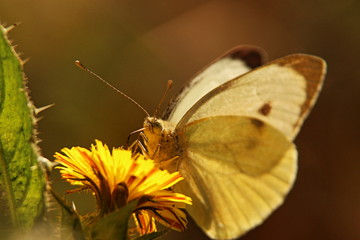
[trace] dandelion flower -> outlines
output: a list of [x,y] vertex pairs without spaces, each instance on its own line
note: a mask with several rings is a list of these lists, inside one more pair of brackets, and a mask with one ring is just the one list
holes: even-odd
[[172,186],[183,179],[179,172],[169,173],[168,171],[159,169],[152,159],[146,159],[140,154],[133,155],[131,151],[120,148],[115,148],[111,151],[100,141],[96,139],[96,144],[92,146],[90,150],[80,147],[66,148],[62,149],[62,153],[55,153],[56,161],[60,163],[59,169],[63,179],[74,185],[79,185],[80,187],[69,192],[76,192],[84,190],[89,190],[95,195],[97,204],[97,211],[94,213],[96,220],[124,206],[129,202],[135,200],[139,200],[136,208],[132,215],[139,235],[143,235],[156,231],[155,220],[165,226],[178,231],[183,231],[186,227],[187,221],[185,213],[181,209],[185,208],[186,204],[191,204],[191,199],[185,195],[169,190]]

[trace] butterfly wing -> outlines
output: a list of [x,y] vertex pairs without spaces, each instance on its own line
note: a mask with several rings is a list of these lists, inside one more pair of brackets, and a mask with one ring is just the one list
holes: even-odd
[[[237,237],[259,224],[281,203],[291,187],[296,175],[297,154],[295,146],[291,143],[316,100],[324,78],[326,66],[323,60],[315,56],[295,54],[274,61],[227,82],[214,89],[203,97],[185,113],[177,125],[176,130],[181,151],[179,169],[185,179],[178,187],[179,191],[191,196],[194,202],[193,207],[188,210],[201,228],[212,238],[228,239]],[[172,112],[177,112],[177,105]]]
[[195,75],[195,77],[185,85],[178,95],[172,100],[169,106],[161,118],[176,124],[193,105],[205,95],[212,90],[226,82],[247,72],[252,69],[262,65],[264,60],[264,52],[259,48],[251,46],[238,46],[228,52]]
[[222,239],[232,239],[240,236],[263,221],[271,212],[283,202],[284,196],[290,189],[295,178],[297,153],[293,144],[279,131],[273,127],[263,122],[253,118],[236,116],[219,116],[197,120],[189,124],[178,133],[180,144],[186,150],[180,158],[179,170],[186,180],[176,185],[176,190],[190,196],[193,201],[193,206],[188,207],[187,209],[196,222],[211,238]]
[[296,54],[278,59],[223,84],[206,95],[197,102],[185,115],[178,124],[178,128],[199,119],[220,115],[227,115],[250,116],[262,120],[278,129],[283,133],[291,140],[296,136],[304,120],[308,114],[316,100],[320,91],[326,70],[326,64],[322,59],[314,56],[302,54]]

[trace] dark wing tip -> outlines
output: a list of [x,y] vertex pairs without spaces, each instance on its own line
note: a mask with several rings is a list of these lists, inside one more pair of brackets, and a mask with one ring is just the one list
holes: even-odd
[[229,56],[234,59],[239,59],[245,62],[245,64],[249,67],[253,69],[258,67],[262,65],[266,62],[266,54],[264,50],[259,47],[257,47],[249,45],[240,45],[229,51],[228,56]]
[[273,62],[281,66],[286,66],[290,67],[298,72],[305,77],[308,81],[312,82],[313,81],[322,83],[323,80],[326,74],[327,69],[327,65],[325,60],[317,56],[306,54],[293,54],[282,58],[274,60]]

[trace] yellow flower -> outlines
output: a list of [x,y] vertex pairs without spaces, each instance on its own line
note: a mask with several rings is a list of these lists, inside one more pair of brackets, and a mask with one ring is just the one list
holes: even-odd
[[183,231],[186,227],[187,222],[185,213],[179,209],[184,209],[186,204],[191,204],[191,199],[185,195],[174,192],[168,189],[183,179],[178,172],[170,173],[165,170],[160,170],[155,164],[153,160],[146,160],[140,153],[133,156],[131,151],[120,148],[114,148],[111,152],[106,145],[103,145],[101,141],[96,140],[96,145],[92,145],[91,150],[80,147],[66,148],[62,149],[63,154],[59,153],[55,154],[56,161],[62,164],[58,167],[63,178],[73,185],[80,185],[81,187],[71,191],[74,192],[85,190],[90,190],[95,195],[97,203],[97,208],[96,217],[100,218],[124,206],[129,202],[136,199],[140,200],[133,214],[134,220],[136,224],[138,233],[141,235],[156,231],[155,220],[166,226],[179,231]]

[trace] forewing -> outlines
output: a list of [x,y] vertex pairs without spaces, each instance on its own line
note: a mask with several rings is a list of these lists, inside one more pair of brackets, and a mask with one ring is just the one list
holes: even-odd
[[235,116],[221,116],[199,120],[188,125],[178,133],[179,139],[185,150],[180,157],[179,169],[185,180],[178,184],[175,189],[191,197],[194,205],[187,208],[190,214],[198,225],[212,238],[221,239],[232,239],[240,236],[259,224],[275,209],[283,202],[284,197],[290,189],[295,179],[297,155],[295,147],[281,132],[261,121],[252,118]]
[[255,68],[263,64],[264,58],[264,54],[261,49],[251,46],[238,46],[219,58],[195,75],[195,77],[187,83],[176,97],[171,102],[169,106],[162,116],[162,119],[167,120],[175,124],[179,122],[186,112],[199,100],[205,95],[212,90],[226,82],[243,74],[254,68]]
[[212,116],[230,115],[247,116],[253,117],[261,120],[277,128],[291,140],[296,136],[305,118],[308,114],[317,98],[322,85],[326,70],[326,63],[320,58],[314,56],[301,54],[297,54],[278,59],[223,84],[212,91],[199,100],[185,115],[178,124],[178,128],[197,120]]

